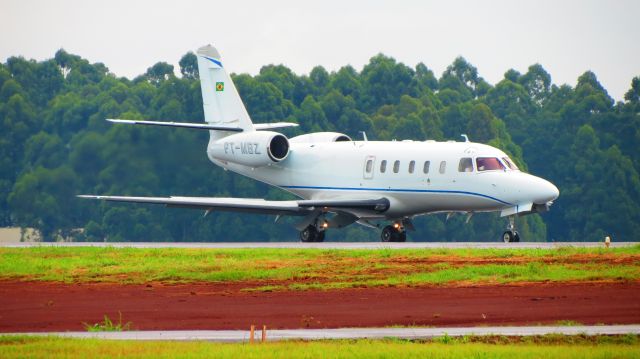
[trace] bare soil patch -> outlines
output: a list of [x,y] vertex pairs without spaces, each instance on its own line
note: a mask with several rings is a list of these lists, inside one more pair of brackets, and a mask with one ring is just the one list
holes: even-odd
[[85,330],[82,323],[95,323],[101,321],[104,315],[116,320],[120,311],[124,322],[132,322],[132,328],[142,330],[233,329],[247,329],[252,324],[260,325],[265,324],[270,328],[322,328],[390,326],[470,326],[551,324],[560,321],[571,321],[586,324],[619,324],[640,323],[640,282],[596,283],[534,283],[523,285],[495,285],[448,287],[388,288],[353,289],[310,291],[244,292],[247,283],[222,284],[214,283],[168,285],[157,283],[141,285],[93,284],[66,284],[46,282],[0,281],[0,332]]

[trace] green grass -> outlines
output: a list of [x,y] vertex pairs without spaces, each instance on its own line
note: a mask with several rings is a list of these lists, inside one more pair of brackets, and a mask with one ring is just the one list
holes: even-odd
[[377,340],[289,341],[250,345],[245,343],[177,342],[162,341],[156,342],[117,341],[90,339],[69,339],[53,337],[0,336],[0,358],[68,358],[85,357],[100,358],[123,357],[150,358],[187,358],[198,357],[231,358],[408,358],[637,358],[640,354],[640,346],[635,336],[629,336],[616,338],[546,337],[519,339],[503,337],[490,337],[483,339],[479,337],[467,337],[457,338],[445,337],[425,342],[410,341],[393,339]]
[[0,280],[26,280],[74,283],[101,282],[136,284],[152,282],[174,283],[197,282],[245,282],[244,290],[270,291],[281,290],[331,289],[357,287],[392,286],[447,285],[458,283],[497,284],[528,282],[599,281],[627,281],[640,279],[640,245],[622,248],[584,248],[564,247],[556,249],[428,249],[390,250],[254,249],[180,249],[104,248],[86,247],[66,248],[44,247],[22,248],[0,248]]
[[132,323],[130,322],[122,323],[122,314],[123,313],[119,312],[119,320],[116,322],[112,321],[106,314],[104,317],[104,321],[92,324],[82,322],[86,330],[90,332],[101,332],[108,331],[110,332],[117,331],[117,332],[130,330]]

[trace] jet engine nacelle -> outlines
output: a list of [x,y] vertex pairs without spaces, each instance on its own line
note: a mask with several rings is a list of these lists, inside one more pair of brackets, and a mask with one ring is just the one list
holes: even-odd
[[279,162],[283,160],[288,156],[290,148],[288,139],[280,133],[268,131],[255,131],[251,132],[243,133],[227,136],[217,141],[209,147],[209,156],[213,159],[254,167],[260,167]]
[[335,132],[315,132],[294,137],[290,139],[290,143],[323,143],[332,142],[353,141],[350,137],[344,134]]

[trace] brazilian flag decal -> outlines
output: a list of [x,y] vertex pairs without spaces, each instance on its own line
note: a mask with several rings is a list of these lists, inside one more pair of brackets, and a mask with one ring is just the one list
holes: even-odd
[[216,82],[216,87],[215,85],[216,91],[224,91],[224,82]]

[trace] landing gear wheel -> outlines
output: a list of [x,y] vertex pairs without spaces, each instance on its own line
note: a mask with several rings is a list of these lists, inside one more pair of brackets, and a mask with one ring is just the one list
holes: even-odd
[[318,231],[316,227],[312,225],[310,225],[300,232],[300,240],[303,242],[322,242],[324,239],[325,234],[324,231]]
[[519,233],[514,229],[516,229],[515,224],[515,217],[516,216],[512,215],[508,217],[509,223],[507,227],[507,231],[504,232],[502,236],[502,240],[506,243],[515,242],[520,242],[520,238]]
[[519,232],[511,231],[505,231],[503,234],[502,238],[505,243],[515,242],[519,242],[520,241],[520,237],[518,233]]
[[405,242],[406,240],[406,232],[401,230],[399,230],[390,225],[385,227],[384,228],[381,234],[381,240],[384,242]]
[[391,226],[387,226],[383,228],[381,235],[381,240],[384,242],[392,242],[393,240],[395,229]]

